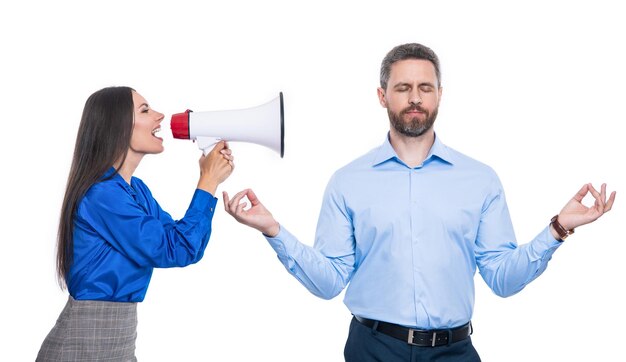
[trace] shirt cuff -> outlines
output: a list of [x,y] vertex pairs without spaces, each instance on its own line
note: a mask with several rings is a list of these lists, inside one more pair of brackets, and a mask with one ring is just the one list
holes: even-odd
[[281,225],[279,225],[280,228],[278,234],[274,237],[265,236],[270,245],[275,251],[279,258],[283,259],[293,253],[298,244],[296,237],[291,234],[288,230]]
[[214,197],[211,193],[200,189],[196,189],[192,198],[191,203],[189,209],[193,209],[198,210],[204,214],[209,215],[213,215],[217,204],[218,199]]
[[558,247],[562,245],[562,242],[554,238],[554,237],[550,231],[550,227],[548,226],[543,230],[541,231],[537,237],[533,241],[532,246],[535,256],[543,256],[547,252],[553,253]]

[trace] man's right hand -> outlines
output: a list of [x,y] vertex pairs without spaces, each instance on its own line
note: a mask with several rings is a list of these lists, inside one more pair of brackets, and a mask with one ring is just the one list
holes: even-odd
[[[258,230],[268,237],[274,237],[280,232],[280,224],[274,219],[272,215],[259,200],[255,194],[251,189],[246,189],[235,194],[231,200],[228,193],[224,191],[223,195],[226,212],[233,216],[239,222]],[[241,200],[246,196],[252,206],[246,210],[247,202]]]

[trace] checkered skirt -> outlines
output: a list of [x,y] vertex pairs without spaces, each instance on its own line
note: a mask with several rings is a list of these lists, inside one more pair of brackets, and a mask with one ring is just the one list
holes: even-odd
[[98,301],[77,301],[70,296],[54,327],[47,336],[41,347],[36,360],[37,362],[60,361],[115,361],[123,362],[136,361],[135,352],[135,347],[137,324],[137,303],[129,303]]

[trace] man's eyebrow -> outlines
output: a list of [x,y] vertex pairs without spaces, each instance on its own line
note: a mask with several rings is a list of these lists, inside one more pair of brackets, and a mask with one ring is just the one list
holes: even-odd
[[394,88],[409,86],[407,87],[411,87],[411,84],[407,82],[399,82],[393,85]]
[[[392,86],[394,87],[394,88],[403,86],[407,86],[411,87],[412,85],[411,83],[405,82],[399,82]],[[429,82],[423,82],[418,84],[418,87],[425,86],[427,86],[435,88],[435,86],[433,83]]]

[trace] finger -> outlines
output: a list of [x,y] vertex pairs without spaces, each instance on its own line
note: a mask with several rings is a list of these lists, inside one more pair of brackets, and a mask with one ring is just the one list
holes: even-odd
[[210,153],[217,153],[221,152],[221,151],[224,147],[224,145],[225,141],[219,141],[219,142],[215,144],[215,145],[211,151]]
[[229,210],[228,211],[229,196],[227,192],[225,191],[222,192],[224,205],[226,211],[228,212]]
[[236,200],[235,195],[230,201],[228,205],[229,211],[230,214],[234,216],[237,214],[238,205],[240,204],[241,200],[241,198],[237,198]]
[[248,199],[253,207],[261,203],[260,201],[252,189],[249,189],[248,195]]
[[606,184],[602,183],[604,184],[601,184],[600,191],[599,190],[598,198],[600,198],[604,203],[606,200]]
[[594,188],[592,184],[588,184],[588,188],[594,198],[597,199],[600,197],[600,193]]
[[[596,191],[598,190],[593,189],[592,196],[595,198],[594,203],[592,208],[594,209],[596,213],[598,213],[597,217],[601,216],[603,214],[605,207],[605,200],[606,199],[602,198],[601,194]],[[592,187],[593,188],[594,187],[590,186],[590,191]]]
[[596,200],[595,198],[594,207],[597,213],[599,213],[598,217],[602,215],[604,211],[605,207],[605,202],[599,196]]
[[234,212],[235,206],[236,208],[237,203],[236,199],[240,199],[240,193],[236,193],[229,201],[228,204],[228,208],[231,213]]
[[614,202],[616,194],[616,191],[613,191],[609,197],[609,198],[604,207],[604,212],[606,212],[610,211]]
[[230,202],[230,206],[233,211],[236,209],[236,205],[238,205],[241,201],[242,198],[247,194],[248,190],[248,189],[241,191],[234,196]]
[[574,195],[573,199],[579,202],[582,202],[588,191],[589,184],[586,184],[581,187],[581,189]]
[[233,198],[229,199],[228,204],[228,206],[227,206],[230,213],[234,212],[234,207],[236,204],[236,203],[235,199],[239,197],[240,197],[241,191],[233,196]]
[[599,212],[603,213],[606,207],[606,185],[604,182],[601,186],[600,195],[599,194],[599,199],[596,200],[596,204]]
[[240,215],[246,212],[244,210],[247,205],[247,202],[244,201],[237,205],[236,211],[236,215]]

